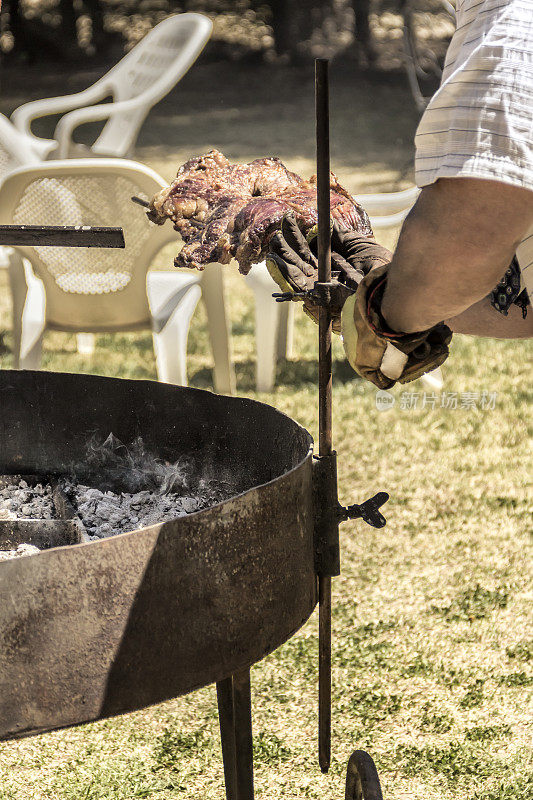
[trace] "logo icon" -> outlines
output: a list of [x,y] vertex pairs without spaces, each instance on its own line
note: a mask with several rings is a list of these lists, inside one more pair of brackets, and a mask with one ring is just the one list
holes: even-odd
[[393,394],[384,390],[380,390],[376,392],[375,403],[378,411],[385,411],[390,410],[394,406],[395,402],[395,398]]

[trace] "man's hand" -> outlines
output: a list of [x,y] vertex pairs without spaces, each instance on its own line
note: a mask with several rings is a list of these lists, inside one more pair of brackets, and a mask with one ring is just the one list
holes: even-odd
[[[389,388],[398,380],[405,382],[413,380],[442,364],[447,357],[451,331],[443,325],[411,335],[400,334],[389,329],[380,313],[380,303],[385,288],[387,271],[392,255],[372,238],[353,231],[345,231],[334,225],[332,231],[332,281],[337,284],[337,291],[333,293],[334,303],[330,308],[334,332],[343,333],[344,347],[348,360],[357,373],[381,388]],[[316,242],[309,242],[299,229],[294,217],[290,216],[283,220],[281,232],[273,237],[267,257],[267,267],[272,277],[284,292],[293,293],[296,299],[303,299],[305,312],[317,322],[319,306],[313,300],[312,291],[318,278],[318,263],[313,247]]]
[[[271,241],[266,263],[270,274],[283,292],[296,294],[294,300],[303,300],[304,310],[314,321],[318,321],[318,306],[311,297],[298,297],[303,293],[312,292],[314,285],[318,280],[318,261],[316,255],[316,231],[306,238],[299,228],[294,215],[288,215],[283,219],[281,231],[275,235]],[[341,333],[340,317],[343,305],[348,297],[355,292],[362,278],[374,268],[389,263],[393,255],[385,248],[380,246],[374,239],[349,230],[343,230],[335,223],[332,228],[331,253],[332,267],[332,279],[337,285],[337,290],[334,295],[334,303],[330,308],[334,332]]]

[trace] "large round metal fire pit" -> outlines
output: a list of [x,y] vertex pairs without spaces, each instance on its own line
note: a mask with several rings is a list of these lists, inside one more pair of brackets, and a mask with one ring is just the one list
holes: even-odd
[[243,671],[289,638],[309,617],[318,599],[314,566],[312,495],[312,438],[302,427],[276,410],[258,402],[156,383],[78,375],[0,371],[0,474],[59,475],[83,470],[90,438],[112,433],[126,444],[141,436],[150,453],[172,462],[185,457],[200,476],[229,484],[231,498],[210,508],[169,522],[98,541],[49,549],[38,554],[0,563],[0,739],[12,738],[134,710],[187,692]]

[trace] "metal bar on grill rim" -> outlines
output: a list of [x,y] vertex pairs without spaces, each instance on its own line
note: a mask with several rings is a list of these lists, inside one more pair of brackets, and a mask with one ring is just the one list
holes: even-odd
[[80,247],[109,248],[124,248],[125,244],[123,231],[122,227],[84,226],[10,225],[0,225],[0,245],[41,247],[43,246]]

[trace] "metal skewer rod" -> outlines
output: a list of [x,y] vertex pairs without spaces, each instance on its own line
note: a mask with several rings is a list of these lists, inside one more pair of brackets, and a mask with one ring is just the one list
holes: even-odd
[[[318,239],[318,268],[319,282],[329,282],[331,278],[330,183],[329,110],[329,78],[328,73],[329,61],[325,59],[315,59],[315,96],[316,118]],[[331,756],[331,576],[319,576],[319,763],[322,773],[329,771]],[[319,313],[319,456],[329,456],[332,452],[332,355],[331,348],[332,326],[329,308],[320,306]]]
[[123,231],[121,227],[68,226],[18,225],[0,225],[0,245],[41,247],[43,246],[80,247],[118,248],[124,248],[125,244]]
[[133,202],[145,208],[149,208],[151,204],[147,201],[137,196],[132,196],[131,199]]

